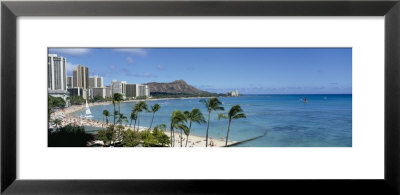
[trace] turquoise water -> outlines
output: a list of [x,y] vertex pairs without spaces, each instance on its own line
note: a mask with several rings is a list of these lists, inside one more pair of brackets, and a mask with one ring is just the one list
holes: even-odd
[[[267,134],[264,137],[238,145],[236,146],[245,147],[352,147],[352,95],[244,95],[239,97],[225,97],[219,98],[225,107],[225,111],[212,111],[209,134],[214,138],[225,138],[228,124],[228,120],[224,119],[218,121],[217,116],[219,113],[226,112],[235,104],[239,104],[243,109],[248,118],[233,120],[229,137],[232,140],[239,141],[262,135],[266,130]],[[174,100],[159,100],[146,102],[150,105],[157,103],[162,107],[156,114],[153,125],[164,123],[169,124],[170,120],[170,116],[173,110],[190,110],[193,108],[200,108],[207,121],[207,111],[203,104],[199,103],[199,99],[178,99]],[[102,110],[107,109],[112,112],[113,108],[112,104],[90,107],[95,119],[103,120]],[[207,124],[200,125],[192,124],[192,134],[205,136],[206,132]],[[151,121],[152,113],[142,112],[140,120],[140,126],[149,126]],[[126,115],[129,116],[135,102],[123,102],[121,105],[121,112]],[[306,104],[300,99],[307,96],[308,103]],[[75,115],[81,115],[85,111],[80,111]]]

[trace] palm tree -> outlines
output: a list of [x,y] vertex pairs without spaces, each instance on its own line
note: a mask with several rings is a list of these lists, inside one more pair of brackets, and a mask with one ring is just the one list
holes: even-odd
[[167,125],[165,124],[159,124],[155,126],[153,130],[153,135],[155,135],[159,144],[161,144],[161,146],[165,146],[168,142],[168,135],[167,137],[165,133],[164,133],[167,127]]
[[155,112],[156,112],[160,109],[160,105],[158,104],[154,104],[156,105],[151,106],[151,111],[153,114],[151,122],[149,129],[151,129],[154,118]]
[[122,126],[122,122],[128,122],[127,118],[124,114],[120,113],[119,116],[117,123],[120,123]]
[[199,124],[204,123],[206,122],[203,115],[199,109],[195,108],[193,108],[191,112],[187,111],[184,111],[184,115],[185,114],[187,119],[190,121],[189,130],[187,136],[186,143],[185,147],[187,147],[188,140],[189,136],[191,130],[192,122],[198,123]]
[[218,120],[220,120],[222,118],[228,118],[229,120],[227,133],[226,138],[226,142],[225,146],[227,146],[227,145],[230,129],[232,119],[235,119],[246,118],[246,116],[243,112],[243,109],[239,106],[241,105],[234,105],[229,111],[227,116],[223,114],[219,114],[218,116]]
[[136,130],[136,127],[135,129],[136,125],[136,124],[138,116],[137,112],[138,110],[138,104],[135,104],[132,108],[132,109],[131,113],[135,113],[135,121],[133,130]]
[[212,110],[216,111],[219,110],[224,110],[224,107],[220,106],[223,104],[218,100],[218,98],[213,97],[215,98],[211,98],[206,101],[205,99],[201,99],[200,102],[202,102],[205,106],[208,111],[208,122],[206,134],[206,148],[208,145],[208,135],[210,120],[210,115]]
[[179,110],[174,110],[171,116],[170,130],[171,136],[170,135],[171,143],[171,147],[175,146],[174,145],[174,143],[173,143],[175,139],[174,138],[174,128],[178,127],[176,126],[183,123],[184,122],[186,122],[186,116]]
[[188,127],[184,124],[177,124],[176,127],[177,128],[181,130],[180,141],[180,147],[182,147],[183,143],[182,145],[183,140],[183,136],[182,132],[184,131],[186,136],[187,136],[187,139],[190,132],[189,127]]
[[116,114],[117,110],[116,112],[115,105],[116,103],[114,99],[112,99],[112,102],[114,110],[113,113],[114,113],[113,118],[113,124],[115,127],[115,122]]
[[[106,118],[106,124],[108,124],[108,117],[110,116],[110,112],[107,110],[103,110],[103,115],[104,116],[107,117]],[[104,117],[103,117],[103,120],[104,122]]]
[[57,130],[58,128],[58,126],[62,124],[62,121],[59,119],[55,119],[54,118],[53,123],[56,127]]
[[165,131],[167,127],[167,125],[165,124],[159,124],[154,127],[154,131]]
[[126,122],[128,122],[127,118],[124,114],[120,113],[118,119],[117,123],[121,124],[117,126],[118,128],[117,127],[118,131],[118,138],[117,138],[118,140],[121,136],[121,130],[125,128],[122,126],[123,121],[124,122],[128,123]]
[[138,123],[138,131],[140,127],[140,113],[144,110],[148,110],[148,107],[145,101],[140,101],[139,103],[135,105],[135,108],[138,113],[137,119]]
[[132,120],[136,121],[135,122],[136,125],[137,116],[135,111],[132,111],[130,117],[130,126],[131,128]]
[[[113,97],[113,101],[115,101],[118,105],[118,113],[120,113],[120,103],[123,99],[123,95],[119,93],[114,93]],[[113,103],[114,105],[114,110],[115,108],[115,103]]]

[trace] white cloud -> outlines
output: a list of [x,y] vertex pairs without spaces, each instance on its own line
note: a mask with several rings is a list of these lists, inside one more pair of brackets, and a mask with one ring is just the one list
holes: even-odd
[[134,61],[131,57],[127,57],[126,60],[129,64],[133,64],[134,62]]
[[157,68],[159,70],[166,70],[166,67],[162,65],[158,65]]
[[89,53],[90,53],[90,49],[86,48],[49,48],[49,54],[53,54],[53,53],[61,55],[63,54],[66,55],[75,55],[73,56],[85,55]]
[[145,49],[135,48],[117,48],[119,49],[114,49],[114,51],[119,52],[126,53],[134,55],[144,56],[147,55],[147,51]]

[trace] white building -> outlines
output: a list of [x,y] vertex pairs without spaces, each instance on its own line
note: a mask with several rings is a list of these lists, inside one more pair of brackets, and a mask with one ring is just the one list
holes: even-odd
[[138,84],[136,84],[136,97],[147,96],[147,97],[150,96],[150,91],[148,85]]
[[107,86],[105,87],[106,91],[106,97],[112,97],[111,87],[110,86]]
[[99,88],[104,87],[103,82],[103,77],[95,76],[91,77],[89,77],[89,88]]
[[88,68],[82,65],[78,65],[74,71],[73,69],[73,87],[79,87],[85,89],[89,88],[89,72]]
[[66,66],[66,58],[62,57],[58,57],[57,54],[48,54],[48,90],[59,90],[66,91],[67,89]]
[[148,85],[138,84],[127,84],[126,87],[126,97],[136,97],[145,96],[149,97],[150,95],[150,91]]
[[103,78],[104,77],[97,77],[97,88],[104,87]]
[[239,94],[238,90],[235,90],[228,92],[227,95],[230,96],[236,97],[240,95]]
[[101,88],[92,88],[93,92],[93,97],[99,97],[106,98],[107,96],[107,89],[103,87],[99,87]]
[[124,99],[126,98],[125,94],[126,90],[126,81],[124,81],[120,82],[116,80],[112,80],[111,85],[110,83],[111,95],[112,97],[115,93],[119,93],[123,95]]

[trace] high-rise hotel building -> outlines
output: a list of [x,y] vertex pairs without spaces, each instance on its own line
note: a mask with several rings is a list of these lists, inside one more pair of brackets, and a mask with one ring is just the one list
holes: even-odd
[[89,77],[89,88],[100,88],[104,87],[103,82],[103,77],[95,76],[91,77]]
[[77,70],[73,70],[73,79],[72,84],[73,82],[73,87],[79,87],[84,89],[88,89],[89,87],[89,73],[88,68],[82,65],[78,65],[76,69]]
[[110,84],[111,95],[112,97],[115,93],[119,93],[123,95],[125,100],[126,94],[126,89],[127,83],[126,81],[122,81],[112,80]]
[[62,57],[58,57],[57,54],[48,54],[48,90],[59,90],[66,91],[67,89],[66,66],[66,58]]
[[150,95],[150,91],[148,85],[140,84],[127,84],[126,87],[126,97],[138,97],[145,96],[149,97]]

